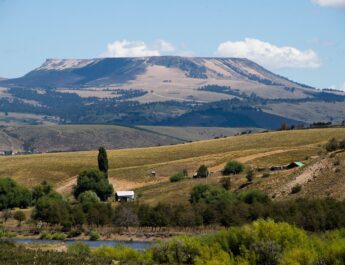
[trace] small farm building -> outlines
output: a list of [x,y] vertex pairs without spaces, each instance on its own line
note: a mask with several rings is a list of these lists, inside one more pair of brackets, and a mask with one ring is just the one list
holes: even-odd
[[135,199],[135,195],[134,191],[117,191],[115,194],[115,201],[120,202],[124,202],[133,201]]
[[289,169],[297,167],[301,167],[304,166],[304,163],[298,161],[294,161],[296,162],[293,162],[287,165],[288,170]]

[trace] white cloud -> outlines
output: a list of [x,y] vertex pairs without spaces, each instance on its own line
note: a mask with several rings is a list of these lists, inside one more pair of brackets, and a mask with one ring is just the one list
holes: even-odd
[[221,56],[236,57],[240,57],[247,58],[256,62],[266,67],[271,68],[316,68],[320,66],[320,60],[317,54],[312,50],[301,51],[295,48],[286,46],[284,47],[279,47],[263,41],[246,37],[244,41],[235,41],[237,42],[228,41],[224,42],[219,45],[217,50],[217,54]]
[[107,51],[100,56],[105,57],[137,57],[154,56],[158,56],[162,53],[172,52],[175,50],[174,46],[170,43],[164,40],[157,40],[152,47],[148,46],[145,42],[141,41],[134,41],[122,40],[120,41],[115,41],[107,45]]
[[165,52],[174,52],[175,50],[175,46],[170,43],[164,40],[157,40],[154,46],[154,49],[155,47],[158,51]]
[[344,81],[342,88],[343,91],[345,91],[345,83]]
[[345,8],[345,0],[310,0],[314,3],[320,6],[325,7],[330,7]]

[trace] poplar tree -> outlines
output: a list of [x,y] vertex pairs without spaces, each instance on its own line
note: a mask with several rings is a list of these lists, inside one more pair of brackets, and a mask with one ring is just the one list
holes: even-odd
[[98,161],[98,167],[100,171],[104,172],[105,175],[108,176],[108,164],[107,153],[104,147],[102,145],[100,148],[99,146]]

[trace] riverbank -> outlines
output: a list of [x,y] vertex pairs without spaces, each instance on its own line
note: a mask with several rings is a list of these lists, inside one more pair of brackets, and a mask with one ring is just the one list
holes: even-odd
[[[186,235],[188,236],[203,235],[213,232],[218,231],[223,228],[219,226],[199,227],[166,227],[162,228],[140,227],[132,227],[126,228],[106,226],[102,227],[96,227],[84,226],[81,228],[75,228],[68,232],[64,232],[58,228],[50,226],[44,226],[38,231],[33,226],[27,225],[21,227],[9,226],[3,226],[3,229],[8,232],[17,239],[31,239],[35,240],[46,239],[74,240],[78,241],[85,240],[90,240],[90,235],[91,231],[96,232],[98,236],[97,240],[110,241],[112,240],[126,242],[152,242],[167,239],[175,236]],[[55,234],[57,234],[61,237],[55,238],[51,238]],[[50,235],[47,237],[44,235],[46,234]]]

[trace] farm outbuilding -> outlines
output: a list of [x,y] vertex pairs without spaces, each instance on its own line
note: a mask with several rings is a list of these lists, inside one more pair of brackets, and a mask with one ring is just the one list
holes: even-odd
[[135,195],[134,191],[117,191],[115,194],[115,201],[118,202],[126,202],[135,200]]
[[298,161],[294,161],[296,162],[293,162],[287,165],[287,169],[289,169],[297,167],[303,167],[304,165],[304,163]]
[[262,168],[256,169],[260,172],[263,172],[268,170],[269,171],[274,171],[290,169],[297,167],[303,167],[304,165],[305,164],[299,161],[295,161],[285,165],[273,166],[272,167],[268,169],[264,168]]

